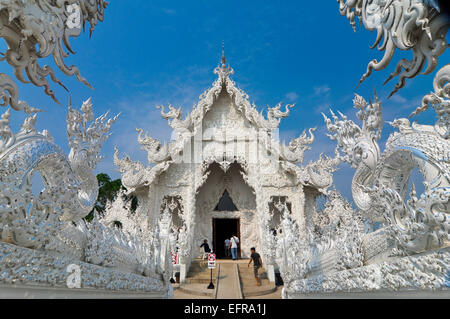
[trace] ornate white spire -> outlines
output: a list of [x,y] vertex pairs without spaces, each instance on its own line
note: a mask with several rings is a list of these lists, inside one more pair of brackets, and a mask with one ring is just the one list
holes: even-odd
[[218,74],[219,79],[220,83],[221,81],[223,84],[230,74],[234,74],[234,70],[229,66],[226,65],[226,59],[225,54],[224,41],[222,41],[222,52],[221,65],[217,67],[216,68],[214,71],[215,74]]
[[224,41],[223,39],[222,46],[222,60],[221,58],[222,65],[222,69],[225,69],[226,65],[225,49],[224,48]]

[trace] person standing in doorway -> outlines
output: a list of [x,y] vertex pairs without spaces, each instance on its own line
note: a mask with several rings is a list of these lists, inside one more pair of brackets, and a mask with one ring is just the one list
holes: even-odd
[[254,274],[257,284],[257,286],[261,286],[261,281],[259,277],[258,271],[263,265],[262,260],[260,256],[256,251],[254,247],[253,247],[249,250],[251,250],[251,254],[250,259],[248,265],[249,268],[251,263],[253,260],[253,264]]
[[230,239],[226,238],[224,242],[225,254],[226,257],[230,257]]
[[231,253],[233,261],[238,259],[238,248],[239,240],[237,236],[235,235],[233,235],[230,240]]

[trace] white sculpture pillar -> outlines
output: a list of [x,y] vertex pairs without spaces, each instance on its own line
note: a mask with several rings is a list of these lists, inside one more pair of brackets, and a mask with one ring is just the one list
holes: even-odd
[[160,236],[160,258],[159,256],[161,269],[168,271],[165,267],[167,263],[167,259],[169,258],[169,235],[172,223],[172,212],[169,208],[169,206],[167,203],[163,213],[163,214],[159,222]]
[[271,265],[266,265],[266,270],[268,278],[270,282],[275,282],[275,269],[273,264],[269,264]]
[[195,191],[190,189],[189,189],[184,192],[182,196],[183,200],[183,212],[182,216],[183,222],[183,226],[180,230],[178,239],[178,243],[180,260],[180,283],[185,282],[185,279],[190,266],[193,251],[193,244],[195,225]]
[[186,264],[182,263],[184,262],[182,258],[181,261],[182,262],[179,266],[180,278],[180,283],[184,283],[186,280]]
[[261,252],[263,261],[268,277],[269,281],[273,282],[275,281],[274,264],[274,258],[275,252],[273,243],[269,236],[271,235],[270,233],[269,224],[270,216],[267,198],[264,193],[263,189],[259,181],[255,181],[257,182],[251,184],[254,185],[256,197],[256,203],[257,214],[259,221],[259,228],[261,248]]

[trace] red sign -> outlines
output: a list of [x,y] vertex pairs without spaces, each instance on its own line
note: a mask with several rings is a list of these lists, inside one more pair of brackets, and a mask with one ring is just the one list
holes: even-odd
[[212,269],[216,268],[216,257],[214,253],[209,253],[208,256],[208,268]]
[[175,253],[172,253],[171,251],[172,258],[172,262],[175,266],[176,265],[178,260],[177,259],[177,255],[179,254]]

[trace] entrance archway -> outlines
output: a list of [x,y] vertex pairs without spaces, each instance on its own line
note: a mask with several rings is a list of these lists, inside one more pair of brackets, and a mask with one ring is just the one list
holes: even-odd
[[[231,236],[235,235],[240,238],[240,218],[213,218],[213,236],[214,250],[218,259],[231,258],[231,251],[229,250],[227,255],[225,244],[225,240],[231,238]],[[238,249],[238,257],[241,257],[241,250],[239,244]]]
[[229,238],[233,235],[237,235],[240,241],[238,249],[241,258],[245,258],[249,257],[250,251],[250,247],[259,247],[259,221],[256,217],[256,197],[252,189],[245,181],[242,176],[243,169],[240,164],[234,162],[226,167],[214,162],[207,168],[208,177],[204,184],[198,189],[196,200],[196,210],[194,239],[197,248],[206,238],[210,244],[212,249],[218,254],[217,257],[222,258],[226,257],[225,253],[224,242],[227,237]]

